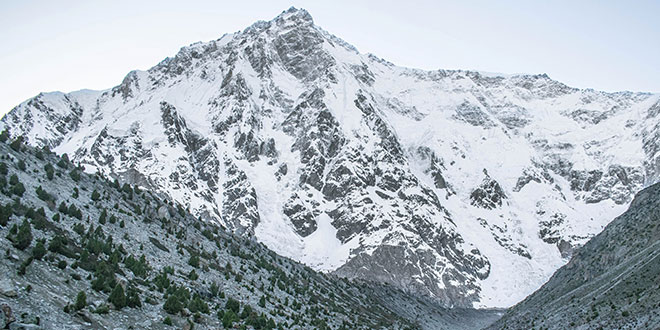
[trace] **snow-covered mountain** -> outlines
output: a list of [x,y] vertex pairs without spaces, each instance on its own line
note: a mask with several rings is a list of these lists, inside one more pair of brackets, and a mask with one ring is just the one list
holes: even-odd
[[541,286],[571,256],[571,250],[602,230],[608,221],[624,211],[635,193],[660,177],[660,95],[640,93],[609,93],[571,88],[544,75],[497,75],[468,71],[426,71],[399,67],[371,54],[361,54],[352,46],[314,25],[308,12],[292,8],[269,22],[260,21],[244,30],[210,42],[193,44],[147,71],[132,71],[119,86],[106,90],[40,94],[13,109],[0,124],[33,145],[45,145],[83,164],[88,171],[100,171],[167,194],[207,221],[216,221],[237,234],[251,236],[280,254],[302,261],[315,269],[395,284],[409,291],[430,295],[447,306],[505,307],[514,304]]

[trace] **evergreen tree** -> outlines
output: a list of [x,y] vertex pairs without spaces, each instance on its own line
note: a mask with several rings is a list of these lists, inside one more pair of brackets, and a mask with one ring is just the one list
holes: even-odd
[[15,185],[19,183],[19,180],[16,174],[14,174],[10,176],[9,184],[11,185]]
[[5,227],[8,223],[10,218],[13,213],[11,205],[9,203],[4,206],[0,205],[0,225]]
[[192,254],[188,262],[189,265],[196,268],[199,268],[199,264],[200,260],[199,255],[195,254]]
[[83,309],[85,306],[86,308],[87,303],[86,299],[87,299],[86,293],[84,291],[80,291],[77,296],[76,299],[75,306],[74,304],[74,309],[77,311]]
[[172,314],[176,314],[180,312],[183,308],[183,304],[179,301],[179,297],[174,294],[170,294],[163,306],[163,308],[167,313]]
[[91,199],[94,201],[98,201],[99,200],[101,196],[99,192],[95,189],[94,190],[91,195]]
[[23,137],[21,136],[18,137],[11,142],[10,146],[14,151],[19,152],[21,149],[23,141]]
[[20,197],[22,197],[25,191],[25,189],[24,185],[20,182],[19,182],[13,186],[12,189],[12,193]]
[[226,310],[223,316],[222,321],[223,327],[228,329],[232,327],[234,322],[238,322],[238,317],[234,311],[232,310]]
[[32,254],[33,258],[37,260],[41,260],[46,253],[47,252],[43,240],[38,240],[35,246],[32,250]]
[[53,180],[54,174],[54,167],[49,163],[47,163],[44,167],[44,169],[46,173],[47,177],[49,180]]
[[68,214],[68,208],[65,202],[61,202],[58,208],[58,211],[65,214]]
[[126,297],[124,291],[124,290],[121,284],[117,283],[115,287],[112,291],[108,299],[109,303],[110,302],[119,310],[126,306]]
[[106,209],[104,208],[101,213],[100,217],[99,218],[99,222],[100,224],[104,224],[106,223],[107,213]]
[[73,170],[69,173],[71,174],[69,174],[72,179],[77,182],[80,181],[80,172],[76,169]]
[[142,306],[138,291],[135,287],[132,286],[128,288],[126,296],[126,305],[131,308],[140,307]]
[[218,295],[219,289],[218,284],[217,286],[216,282],[212,282],[212,283],[210,287],[210,292],[212,297],[216,297]]
[[31,227],[30,223],[25,219],[19,228],[14,241],[14,247],[19,248],[17,249],[23,250],[28,247],[31,243],[33,236],[32,237]]
[[225,309],[230,310],[237,314],[239,311],[240,307],[240,303],[236,300],[230,297],[227,301],[225,305]]
[[198,294],[195,294],[192,299],[188,305],[188,308],[191,313],[195,313],[199,312],[207,314],[210,312],[208,305],[204,302]]
[[21,171],[25,171],[26,169],[26,165],[25,161],[21,159],[17,162],[17,166]]

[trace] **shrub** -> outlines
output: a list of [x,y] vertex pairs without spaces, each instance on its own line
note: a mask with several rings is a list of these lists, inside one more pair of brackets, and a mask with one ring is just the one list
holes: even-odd
[[167,325],[172,326],[172,324],[173,324],[171,319],[168,315],[163,321],[163,324]]
[[30,256],[30,257],[23,262],[19,268],[18,273],[20,275],[25,275],[27,268],[32,262],[33,261],[33,257]]
[[47,192],[40,186],[38,186],[35,191],[39,199],[40,199],[43,201],[49,201],[54,200],[53,196],[51,195]]
[[108,314],[109,312],[109,306],[105,304],[103,304],[94,310],[94,313],[101,314]]
[[25,171],[26,169],[26,165],[25,161],[21,159],[17,162],[17,166],[21,171]]

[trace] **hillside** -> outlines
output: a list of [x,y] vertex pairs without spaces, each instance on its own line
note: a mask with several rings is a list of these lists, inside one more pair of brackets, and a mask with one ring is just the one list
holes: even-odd
[[656,184],[639,192],[625,213],[611,222],[603,231],[578,250],[569,263],[557,271],[548,282],[532,295],[508,311],[505,316],[492,326],[493,329],[524,329],[538,327],[542,329],[660,329],[660,184]]
[[60,329],[101,328],[169,329],[188,327],[188,323],[202,329],[248,325],[258,329],[283,329],[462,328],[470,328],[498,318],[498,313],[464,310],[445,310],[428,301],[412,297],[390,286],[348,280],[316,272],[305,266],[276,254],[253,240],[235,236],[222,227],[199,220],[178,204],[161,195],[107,179],[98,174],[88,174],[66,156],[60,157],[47,150],[23,145],[22,139],[8,140],[6,131],[0,137],[0,237],[4,251],[0,263],[0,329],[13,319],[12,328],[22,324],[26,328]]

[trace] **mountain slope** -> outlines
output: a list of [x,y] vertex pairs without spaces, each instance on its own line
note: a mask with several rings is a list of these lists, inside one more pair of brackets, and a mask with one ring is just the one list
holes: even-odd
[[[635,192],[659,179],[660,96],[640,93],[609,93],[571,88],[544,75],[493,76],[469,71],[424,71],[398,67],[373,55],[359,53],[354,47],[314,25],[308,12],[292,8],[273,19],[207,43],[194,43],[149,70],[130,72],[121,84],[107,91],[42,94],[17,106],[0,121],[0,128],[9,128],[13,136],[24,136],[31,145],[47,146],[96,171],[166,194],[202,219],[215,222],[239,235],[253,237],[278,253],[304,263],[317,270],[390,283],[408,291],[428,295],[447,306],[509,307],[536,289],[570,258],[572,250],[603,229],[607,220],[623,212]],[[520,278],[511,278],[510,273],[525,274]]]
[[639,192],[626,212],[614,220],[599,234],[578,250],[569,263],[558,270],[548,282],[535,293],[509,310],[505,316],[491,327],[493,328],[510,329],[519,329],[537,326],[548,329],[587,328],[616,329],[656,329],[660,327],[660,184],[656,184]]
[[[177,204],[158,194],[109,181],[98,175],[86,175],[78,166],[45,150],[22,146],[17,142],[0,143],[0,237],[6,257],[0,258],[0,329],[13,318],[14,326],[37,323],[44,329],[83,328],[172,328],[164,323],[168,318],[174,327],[183,328],[187,322],[195,322],[195,328],[229,328],[233,324],[247,324],[257,329],[290,328],[304,329],[391,328],[466,329],[485,324],[499,317],[497,312],[466,310],[445,310],[430,302],[410,296],[390,286],[344,280],[332,275],[322,274],[289,259],[279,256],[258,243],[223,231],[217,225],[202,223]],[[86,303],[77,304],[79,292],[85,292]]]

